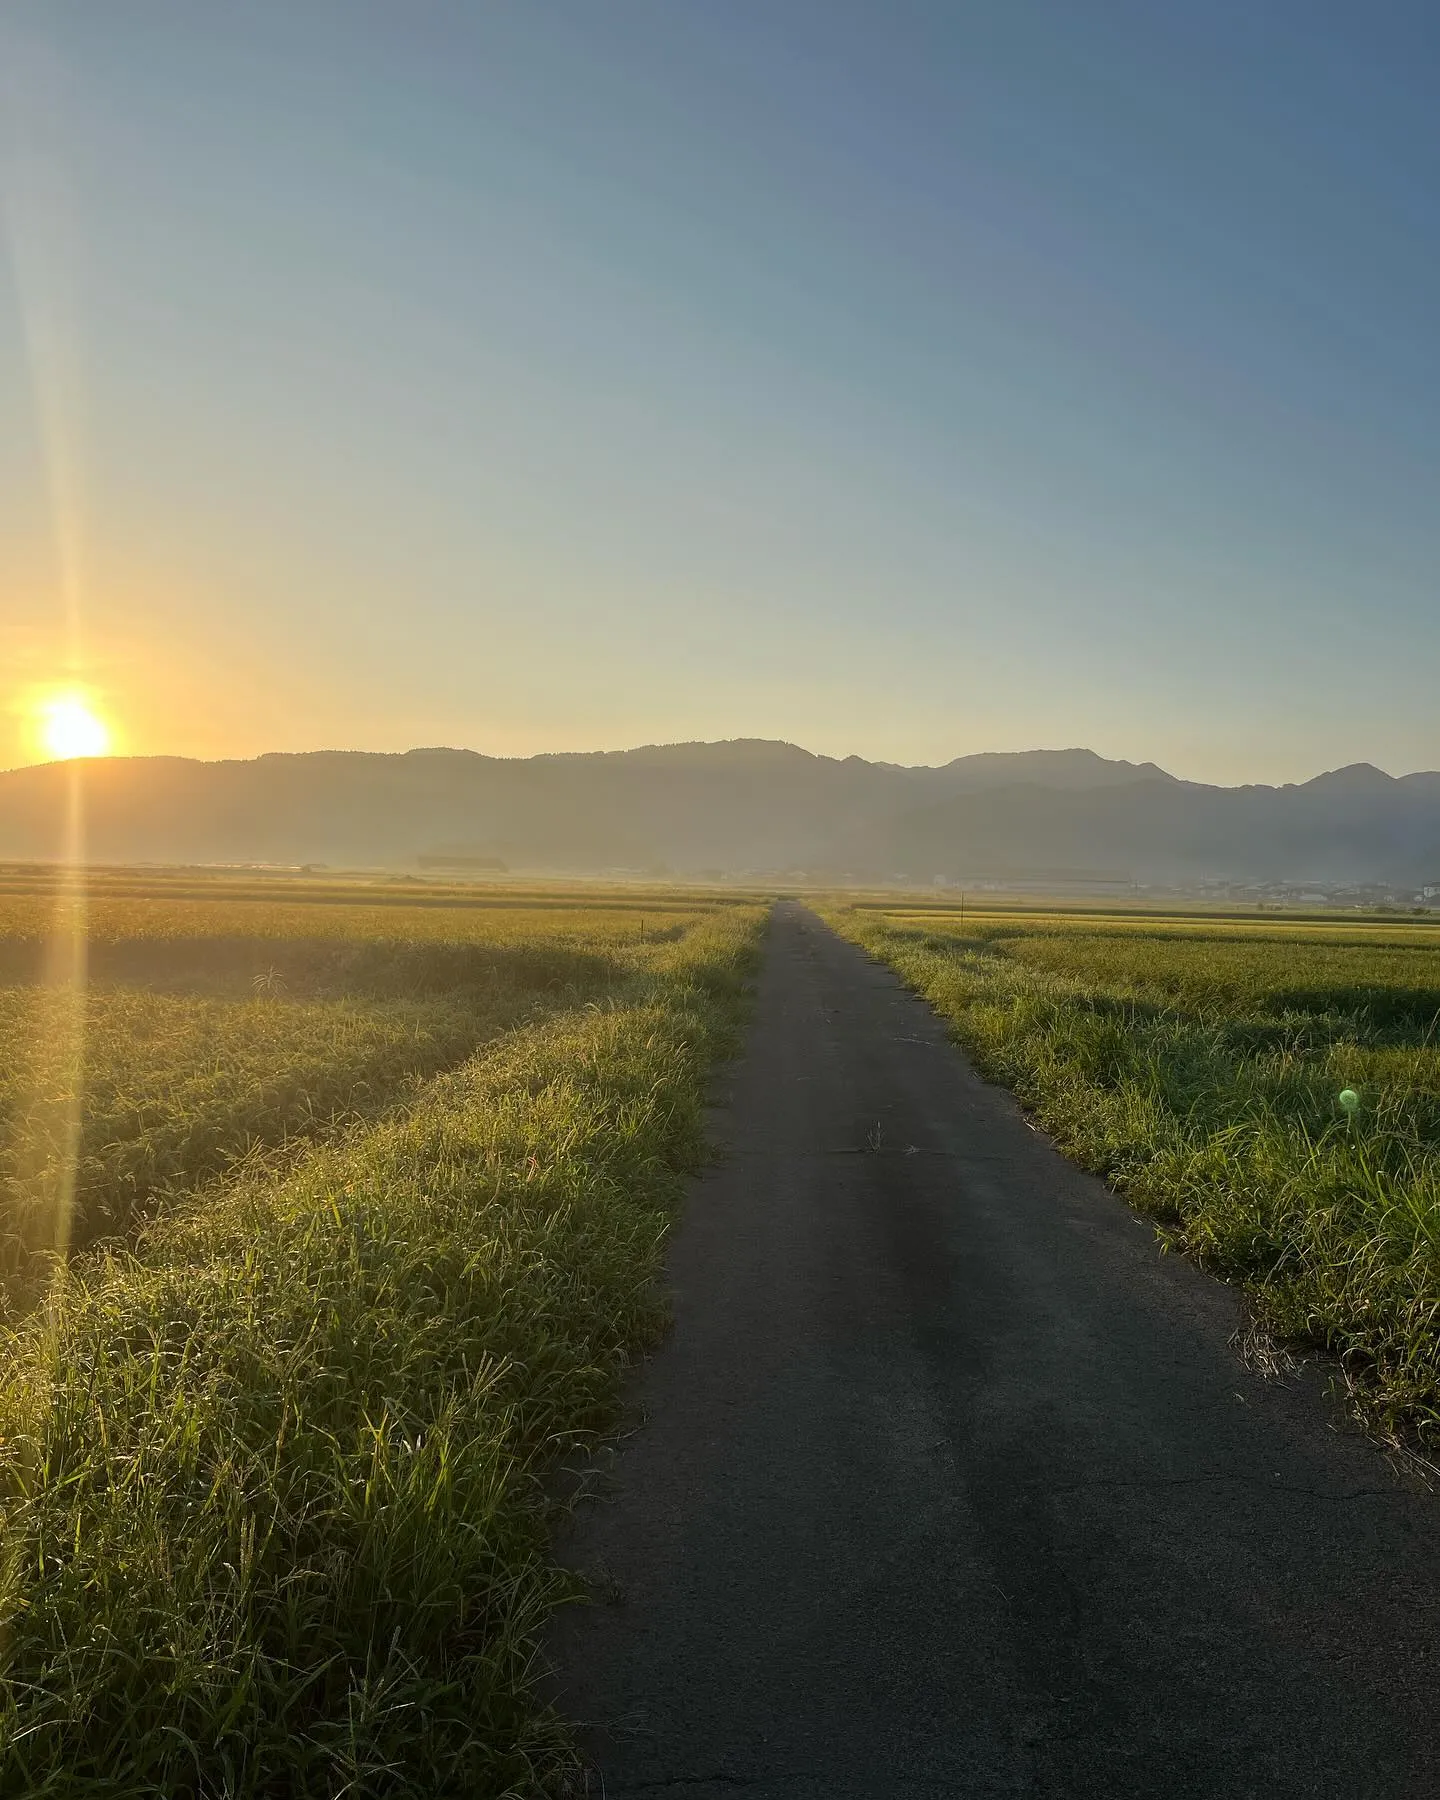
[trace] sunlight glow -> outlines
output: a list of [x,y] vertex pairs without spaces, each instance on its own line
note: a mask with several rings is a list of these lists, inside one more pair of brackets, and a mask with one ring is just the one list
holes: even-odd
[[40,710],[40,740],[45,750],[56,760],[106,756],[110,752],[111,734],[107,725],[81,696],[71,693],[56,696],[42,703]]

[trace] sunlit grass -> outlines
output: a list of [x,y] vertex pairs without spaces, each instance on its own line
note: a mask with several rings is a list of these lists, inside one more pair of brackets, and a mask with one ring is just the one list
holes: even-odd
[[[175,1193],[265,1147],[322,1132],[388,1104],[406,1082],[450,1066],[498,1030],[539,1013],[599,996],[701,921],[695,910],[654,913],[643,938],[637,916],[582,906],[496,914],[441,910],[110,898],[88,907],[88,991],[48,979],[56,930],[53,904],[0,900],[0,1007],[0,1280],[34,1289],[52,1252],[125,1228],[134,1210]],[[67,1216],[58,1232],[55,1214],[63,1191]]]
[[[438,931],[387,911],[385,929],[326,927],[298,939],[214,914],[102,920],[91,1026],[83,1190],[110,1206],[159,1141],[171,1160],[163,1201],[128,1219],[128,1233],[73,1256],[45,1304],[0,1334],[0,1792],[60,1795],[498,1795],[534,1792],[571,1765],[565,1732],[534,1695],[537,1632],[568,1585],[547,1557],[554,1469],[612,1425],[623,1364],[660,1330],[659,1255],[680,1172],[697,1158],[706,1074],[732,1037],[761,913],[692,906],[640,937],[637,919],[543,915],[494,933]],[[273,1120],[330,1092],[356,1111],[352,1080],[369,1081],[382,1106],[278,1167],[251,1161],[220,1180],[184,1133],[234,1147],[257,1131],[254,1102]],[[492,1040],[450,1071],[421,1081],[411,1053],[451,1056],[453,1029]],[[24,989],[17,985],[7,1028],[25,1043]],[[270,991],[256,992],[251,954],[258,942]]]

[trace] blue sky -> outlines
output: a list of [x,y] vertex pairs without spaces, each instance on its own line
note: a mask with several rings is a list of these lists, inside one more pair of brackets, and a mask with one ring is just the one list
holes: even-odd
[[[931,763],[974,750],[1084,744],[1212,780],[1293,779],[1363,757],[1397,772],[1440,765],[1432,686],[1440,660],[1440,217],[1440,13],[1426,5],[1083,3],[867,4],[676,0],[488,4],[488,0],[10,0],[0,11],[0,704],[64,677],[93,688],[129,749],[204,754],[445,742],[505,753],[744,735],[783,736],[827,752]],[[0,766],[25,754],[7,714]]]

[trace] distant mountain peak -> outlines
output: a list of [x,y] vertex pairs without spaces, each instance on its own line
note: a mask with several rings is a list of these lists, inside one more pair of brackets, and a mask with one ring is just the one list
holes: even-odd
[[956,758],[931,773],[954,790],[989,788],[1004,785],[1036,785],[1070,791],[1130,784],[1139,781],[1176,782],[1176,778],[1152,762],[1138,763],[1108,759],[1087,748],[1011,752],[986,752]]
[[620,750],[542,753],[528,760],[538,764],[568,762],[691,765],[702,762],[717,767],[725,764],[750,766],[767,763],[813,764],[821,760],[814,753],[787,741],[756,738],[736,738],[727,740],[690,740],[640,745]]
[[1358,762],[1323,773],[1300,785],[1310,791],[1356,792],[1388,790],[1396,785],[1395,778],[1368,762]]

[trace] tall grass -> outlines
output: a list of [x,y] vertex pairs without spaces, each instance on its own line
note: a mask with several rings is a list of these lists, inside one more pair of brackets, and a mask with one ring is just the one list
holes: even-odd
[[533,1697],[537,1630],[567,1584],[547,1558],[548,1480],[559,1464],[612,1424],[621,1369],[664,1321],[655,1276],[679,1174],[698,1157],[705,1076],[734,1031],[759,916],[739,913],[705,921],[636,959],[602,999],[518,1028],[427,1088],[408,1109],[318,1148],[281,1179],[240,1179],[157,1218],[133,1244],[81,1257],[47,1307],[4,1335],[0,1395],[0,1791],[51,1796],[531,1795],[570,1766],[564,1729]]
[[[506,1022],[505,1015],[433,1002],[363,1008],[347,1002],[316,1004],[265,998],[237,1004],[124,990],[88,996],[86,1049],[87,1068],[71,1243],[74,1248],[126,1228],[138,1209],[220,1172],[264,1147],[333,1130],[339,1123],[385,1105],[403,1085],[454,1064]],[[68,1074],[64,1042],[44,1029],[45,1006],[32,995],[0,989],[0,1038],[20,1046],[0,1072],[0,1283],[35,1275],[54,1230],[48,1214],[57,1162],[69,1149],[58,1133],[52,1095]]]
[[[318,1135],[391,1104],[413,1082],[452,1066],[497,1032],[530,1017],[600,996],[698,923],[694,909],[653,920],[643,941],[632,916],[584,906],[492,915],[357,905],[306,908],[288,904],[112,899],[95,907],[88,951],[91,985],[78,1014],[42,980],[50,915],[29,897],[0,904],[0,1010],[0,1291],[14,1303],[43,1280],[57,1236],[73,1248],[128,1227],[134,1215],[271,1146]],[[78,1055],[83,1082],[77,1152],[65,1103]],[[57,1231],[58,1170],[76,1160],[64,1231]]]
[[[1160,935],[1110,922],[1056,931],[1054,922],[981,924],[963,938],[868,914],[837,912],[837,926],[889,963],[947,1017],[984,1074],[1011,1087],[1072,1156],[1158,1219],[1170,1240],[1246,1286],[1260,1316],[1282,1337],[1326,1347],[1342,1357],[1360,1403],[1378,1429],[1440,1449],[1440,1333],[1440,950],[1404,944],[1324,944],[1230,931]],[[1361,1096],[1353,1121],[1337,1102],[1347,1086]]]

